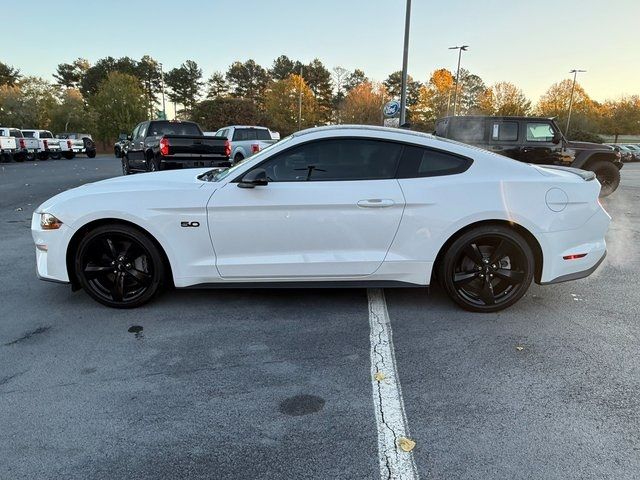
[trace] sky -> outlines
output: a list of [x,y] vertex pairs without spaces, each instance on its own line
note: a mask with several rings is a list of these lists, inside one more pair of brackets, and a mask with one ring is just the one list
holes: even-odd
[[[406,0],[192,0],[173,1],[165,0],[56,0],[55,15],[31,15],[27,26],[22,22],[4,22],[2,28],[3,47],[0,60],[20,69],[23,74],[42,76],[50,81],[58,63],[69,63],[79,56],[93,62],[104,56],[141,58],[146,53],[163,63],[165,70],[178,66],[186,59],[196,60],[207,77],[215,71],[225,71],[233,61],[252,58],[267,69],[281,53],[306,63],[317,57],[328,67],[361,68],[372,80],[383,81],[392,71],[401,70]],[[421,81],[427,81],[432,70],[443,67],[455,70],[458,55],[447,47],[463,44],[471,46],[462,56],[462,66],[481,77],[488,84],[506,80],[518,85],[533,102],[553,83],[569,77],[572,68],[584,69],[578,80],[594,100],[616,99],[623,95],[640,94],[640,0],[412,0],[408,74]],[[30,12],[50,11],[51,0],[29,0]],[[69,20],[65,27],[60,20],[67,11]]]

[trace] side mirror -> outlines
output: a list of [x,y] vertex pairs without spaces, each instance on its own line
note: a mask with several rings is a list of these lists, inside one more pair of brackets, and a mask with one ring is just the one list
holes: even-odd
[[265,169],[258,168],[253,170],[244,175],[244,176],[238,184],[238,187],[243,188],[253,188],[256,186],[267,186],[268,182]]
[[131,141],[133,140],[133,136],[131,135],[127,135],[126,139],[127,141]]
[[556,131],[553,136],[552,139],[552,143],[557,144],[559,144],[562,138],[562,136],[560,132]]

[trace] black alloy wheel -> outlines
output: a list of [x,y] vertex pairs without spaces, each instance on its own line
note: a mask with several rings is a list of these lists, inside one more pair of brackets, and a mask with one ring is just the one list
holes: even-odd
[[148,236],[132,227],[124,225],[106,225],[91,231],[81,240],[76,253],[75,264],[75,272],[80,285],[92,298],[105,305],[116,308],[133,308],[148,302],[160,289],[165,272],[161,254],[158,249]]
[[525,294],[533,278],[534,268],[533,252],[523,237],[512,229],[501,226],[487,226],[476,228],[465,233],[452,243],[441,262],[440,279],[448,294],[454,301],[467,310],[478,312],[495,312],[511,306]]
[[128,175],[132,173],[130,168],[129,161],[127,157],[122,157],[121,161],[122,165],[122,171],[123,175]]

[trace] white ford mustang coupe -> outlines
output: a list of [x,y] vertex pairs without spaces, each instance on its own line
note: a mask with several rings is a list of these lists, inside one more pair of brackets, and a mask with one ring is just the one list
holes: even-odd
[[286,138],[227,170],[175,170],[109,179],[62,192],[41,205],[33,214],[32,233],[36,246],[37,272],[40,279],[69,283],[109,307],[138,307],[151,299],[162,287],[319,286],[428,286],[436,277],[450,297],[465,309],[487,313],[507,308],[523,296],[531,282],[549,284],[586,277],[598,267],[606,254],[605,235],[611,219],[598,202],[599,184],[591,172],[561,167],[540,167],[518,162],[490,152],[411,131],[363,126],[337,126],[308,129]]

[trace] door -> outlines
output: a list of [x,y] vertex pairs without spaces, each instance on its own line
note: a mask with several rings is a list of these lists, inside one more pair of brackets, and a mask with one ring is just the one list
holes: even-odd
[[143,122],[134,130],[128,151],[128,156],[130,163],[130,167],[140,170],[146,170],[146,164],[144,154],[144,141],[146,134],[148,122]]
[[366,276],[374,273],[383,261],[397,231],[404,208],[404,198],[395,175],[402,148],[400,144],[364,139],[326,139],[295,146],[266,160],[254,168],[264,168],[269,184],[252,188],[238,188],[238,182],[230,182],[214,193],[208,206],[209,226],[216,255],[219,275],[229,278],[285,278],[308,277],[318,278]]
[[513,158],[517,160],[520,154],[519,131],[519,126],[518,121],[512,120],[489,119],[490,141],[488,149],[493,152]]
[[524,127],[524,140],[517,159],[527,163],[538,164],[552,164],[559,160],[561,153],[561,144],[553,142],[555,131],[553,127],[550,123],[538,121],[527,121],[523,123]]

